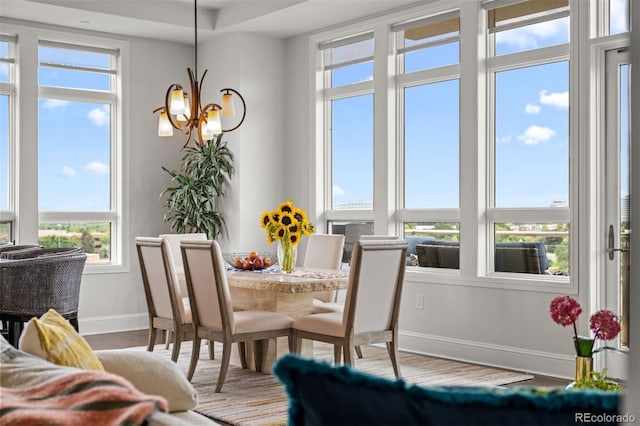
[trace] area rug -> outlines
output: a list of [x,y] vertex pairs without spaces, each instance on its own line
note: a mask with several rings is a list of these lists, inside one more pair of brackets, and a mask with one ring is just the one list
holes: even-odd
[[[285,425],[287,420],[288,401],[283,387],[273,375],[260,373],[230,365],[221,394],[214,391],[219,371],[221,352],[221,345],[216,344],[215,349],[216,359],[209,361],[207,343],[201,344],[201,354],[192,383],[199,393],[199,404],[196,411],[218,421],[234,425]],[[502,385],[533,379],[531,375],[480,366],[404,352],[399,352],[399,363],[403,379],[409,384],[430,385],[460,385],[493,386]],[[356,360],[356,368],[365,372],[393,379],[393,370],[385,348],[373,346],[362,346],[364,358]],[[333,347],[320,342],[314,342],[314,358],[333,361]],[[186,375],[191,355],[191,342],[183,342],[178,363]],[[170,358],[171,352],[164,349],[164,345],[156,345],[154,352]]]

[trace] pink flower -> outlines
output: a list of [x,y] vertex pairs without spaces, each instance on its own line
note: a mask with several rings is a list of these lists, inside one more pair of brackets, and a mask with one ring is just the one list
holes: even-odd
[[558,324],[564,327],[575,323],[582,312],[581,306],[574,298],[564,295],[566,296],[558,296],[553,299],[550,304],[550,312],[552,320]]
[[609,310],[600,310],[592,315],[590,319],[590,329],[594,332],[596,337],[603,340],[610,340],[616,337],[620,331],[620,325],[615,315]]

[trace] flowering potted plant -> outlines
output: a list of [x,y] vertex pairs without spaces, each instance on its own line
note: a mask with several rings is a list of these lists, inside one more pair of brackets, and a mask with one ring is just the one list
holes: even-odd
[[280,204],[276,210],[263,212],[260,219],[261,227],[266,230],[267,243],[271,244],[275,241],[279,241],[278,252],[278,259],[282,271],[288,273],[293,271],[297,253],[297,246],[303,236],[312,234],[315,230],[314,225],[308,221],[306,211],[294,206],[291,199]]
[[616,349],[605,345],[595,348],[596,340],[610,340],[615,338],[620,332],[620,324],[614,313],[607,309],[599,310],[590,317],[589,326],[594,334],[593,338],[578,336],[577,331],[576,322],[582,312],[582,308],[578,301],[568,295],[555,297],[551,302],[549,310],[552,320],[563,327],[573,325],[574,334],[573,339],[576,352],[576,380],[583,379],[591,376],[593,365],[593,354],[606,349]]

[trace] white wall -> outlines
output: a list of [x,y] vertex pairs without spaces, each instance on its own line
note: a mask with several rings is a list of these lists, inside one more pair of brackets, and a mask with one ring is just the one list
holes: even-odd
[[163,220],[162,201],[159,194],[169,185],[169,175],[160,169],[162,165],[174,170],[179,167],[180,149],[184,142],[183,137],[176,135],[170,139],[157,137],[157,114],[152,114],[153,110],[164,102],[164,95],[170,83],[188,84],[187,68],[192,62],[192,50],[188,46],[144,39],[129,39],[129,70],[130,82],[125,100],[128,104],[125,110],[128,119],[123,142],[123,154],[126,160],[125,185],[128,190],[128,196],[125,202],[124,220],[128,230],[125,236],[124,263],[127,271],[115,273],[94,274],[85,270],[80,295],[79,318],[81,332],[86,334],[143,328],[147,328],[147,310],[134,240],[136,236],[154,236],[169,231],[169,227]]
[[[247,118],[239,129],[224,136],[235,156],[235,173],[221,209],[227,223],[229,235],[221,241],[224,251],[275,250],[267,244],[264,232],[258,224],[262,211],[275,209],[281,201],[290,197],[283,182],[285,170],[290,167],[285,146],[285,130],[289,122],[284,117],[284,94],[285,90],[284,67],[284,41],[276,39],[248,34],[228,34],[202,44],[199,51],[199,61],[209,70],[204,85],[204,97],[210,102],[220,102],[221,94],[217,92],[224,87],[234,88],[242,94],[247,104]],[[239,103],[236,102],[236,112],[240,113]]]

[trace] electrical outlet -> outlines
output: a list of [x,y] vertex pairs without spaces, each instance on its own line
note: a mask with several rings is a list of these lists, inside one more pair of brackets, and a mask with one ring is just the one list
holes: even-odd
[[424,299],[422,294],[418,294],[416,298],[416,309],[420,310],[424,309]]

